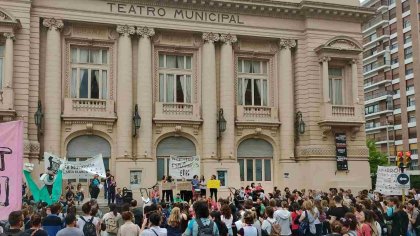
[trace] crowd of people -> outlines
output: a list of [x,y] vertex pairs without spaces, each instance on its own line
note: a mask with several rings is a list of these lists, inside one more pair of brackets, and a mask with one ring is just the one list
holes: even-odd
[[[396,196],[384,196],[376,192],[364,190],[355,194],[350,190],[332,188],[327,192],[312,190],[291,190],[287,187],[282,191],[275,187],[272,192],[264,190],[260,183],[233,190],[228,198],[217,198],[217,195],[209,196],[202,188],[205,182],[195,177],[192,190],[193,196],[189,201],[165,190],[161,194],[157,188],[150,194],[152,201],[138,205],[135,199],[128,202],[123,201],[114,203],[111,201],[108,206],[109,212],[103,213],[94,198],[82,204],[81,213],[77,213],[75,202],[61,201],[49,206],[44,203],[23,203],[23,210],[10,213],[8,221],[0,230],[0,236],[10,235],[17,236],[83,236],[137,236],[141,235],[160,236],[205,236],[210,235],[237,236],[264,236],[268,235],[297,236],[319,236],[323,235],[336,236],[420,236],[420,212],[418,208],[420,196],[412,189],[403,204]],[[163,181],[172,181],[166,177]]]

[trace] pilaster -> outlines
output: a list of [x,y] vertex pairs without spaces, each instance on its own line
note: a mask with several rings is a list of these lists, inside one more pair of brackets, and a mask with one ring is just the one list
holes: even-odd
[[44,150],[56,154],[61,154],[60,145],[61,147],[61,110],[62,112],[61,103],[62,103],[61,92],[62,88],[61,83],[62,79],[61,78],[61,34],[60,32],[64,25],[63,21],[53,18],[48,18],[43,20],[43,25],[48,29],[46,43],[46,53],[45,84],[45,92],[47,95],[48,102],[44,102]]
[[202,58],[202,101],[203,131],[202,141],[203,151],[203,159],[213,158],[217,156],[217,107],[216,98],[217,94],[216,85],[216,68],[215,47],[214,42],[219,41],[219,35],[211,32],[203,33],[202,38],[204,40]]
[[133,104],[132,71],[132,52],[131,37],[135,32],[135,27],[126,25],[118,25],[116,31],[120,34],[118,42],[118,49],[117,88],[117,114],[118,118],[117,123],[117,158],[128,158],[132,156],[132,138],[133,130],[132,132],[133,122]]
[[136,27],[136,33],[139,37],[138,46],[138,52],[137,97],[137,103],[139,107],[139,113],[142,119],[141,121],[141,125],[137,139],[137,158],[145,158],[152,157],[152,141],[153,139],[152,134],[153,122],[152,124],[153,114],[153,97],[152,93],[153,89],[152,68],[152,50],[151,39],[155,34],[154,28],[142,27]]
[[232,44],[237,42],[237,38],[235,35],[227,34],[221,34],[220,39],[222,43],[221,47],[220,68],[220,106],[224,112],[224,117],[227,123],[226,129],[220,137],[221,153],[221,158],[226,159],[235,156],[235,151],[236,147],[235,142],[235,101],[234,90],[235,92],[234,83],[234,57],[233,53]]

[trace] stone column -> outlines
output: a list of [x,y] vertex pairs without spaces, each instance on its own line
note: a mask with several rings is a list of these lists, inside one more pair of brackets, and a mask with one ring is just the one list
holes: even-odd
[[235,150],[235,107],[236,109],[234,91],[235,91],[234,84],[234,58],[232,46],[233,43],[237,42],[237,38],[235,35],[227,34],[221,34],[220,39],[223,42],[221,47],[220,66],[220,105],[224,112],[224,117],[226,121],[226,130],[222,133],[220,137],[221,143],[221,152],[220,157],[224,159],[228,159],[234,156]]
[[15,37],[13,33],[4,33],[3,35],[5,38],[5,45],[4,66],[4,78],[2,87],[5,88],[12,88],[13,86],[13,57],[14,43]]
[[132,81],[132,52],[131,37],[135,32],[135,27],[126,25],[117,25],[117,31],[120,35],[118,42],[118,46],[117,91],[117,118],[118,116],[117,125],[117,157],[132,157],[132,141],[133,129],[132,131],[133,123],[133,99],[132,92],[133,94]]
[[320,60],[322,64],[322,80],[323,88],[322,86],[323,94],[323,99],[324,103],[326,103],[330,102],[329,91],[329,79],[328,62],[332,59],[329,57],[324,57]]
[[352,91],[353,101],[353,105],[355,105],[359,103],[358,90],[358,78],[357,65],[357,61],[358,60],[354,59],[349,63],[351,63],[352,79]]
[[152,155],[152,130],[153,126],[152,122],[153,110],[153,100],[152,93],[153,89],[152,68],[152,47],[150,38],[155,34],[154,28],[142,27],[137,27],[136,33],[139,35],[138,50],[138,63],[137,86],[137,102],[139,109],[139,113],[142,119],[137,139],[137,157],[142,157],[146,158]]
[[217,155],[217,120],[218,114],[217,107],[216,72],[216,68],[215,47],[214,42],[219,41],[219,35],[214,33],[203,33],[202,37],[204,41],[202,52],[202,105],[203,127],[202,146],[203,144],[203,159],[206,159],[214,157]]
[[288,39],[281,39],[279,44],[280,48],[279,57],[279,100],[280,120],[281,124],[280,131],[280,151],[281,159],[288,159],[294,156],[295,139],[294,132],[295,132],[294,125],[295,118],[294,101],[294,90],[293,73],[292,58],[291,49],[296,46],[296,41]]
[[61,83],[62,79],[61,70],[62,65],[61,62],[61,37],[60,30],[64,27],[63,21],[52,18],[48,18],[43,20],[43,25],[48,28],[46,43],[46,55],[45,62],[46,60],[45,77],[45,93],[48,95],[44,98],[49,101],[43,101],[44,115],[44,150],[59,155],[61,154],[60,150],[61,142],[61,109],[62,99],[61,95],[62,89]]

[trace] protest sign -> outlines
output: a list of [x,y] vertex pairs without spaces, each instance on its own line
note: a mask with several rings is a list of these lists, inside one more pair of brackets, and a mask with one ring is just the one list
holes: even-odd
[[176,189],[176,184],[172,182],[170,183],[162,183],[161,186],[161,190],[172,190]]
[[220,180],[208,180],[207,183],[207,188],[216,188],[216,189],[220,188]]
[[189,182],[177,182],[176,187],[177,190],[180,191],[192,191],[192,184]]
[[172,156],[170,157],[169,168],[169,175],[174,179],[192,179],[194,175],[200,175],[200,160],[198,156],[186,157],[182,157]]
[[0,123],[0,200],[0,220],[7,220],[10,212],[14,211],[21,210],[22,198],[22,179],[23,157],[23,121],[14,121],[10,122]]
[[401,173],[399,168],[395,166],[390,166],[386,167],[382,166],[379,166],[378,169],[377,173],[376,188],[376,192],[378,192],[385,195],[402,195],[401,186],[397,181],[397,176]]
[[51,171],[56,172],[61,164],[64,164],[63,175],[63,179],[88,178],[92,178],[93,175],[98,174],[101,178],[106,178],[106,173],[103,161],[102,154],[97,155],[84,161],[80,161],[76,162],[64,160],[50,153],[44,152],[44,159],[45,167],[46,171]]

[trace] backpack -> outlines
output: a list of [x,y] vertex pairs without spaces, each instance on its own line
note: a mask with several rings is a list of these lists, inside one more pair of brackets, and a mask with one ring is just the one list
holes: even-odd
[[307,230],[309,230],[309,223],[308,214],[306,210],[305,212],[305,217],[303,221],[301,223],[300,221],[298,232],[299,230],[299,235],[302,236],[302,235],[306,235]]
[[96,227],[93,223],[94,217],[93,217],[88,221],[86,221],[81,215],[80,218],[81,219],[85,222],[85,225],[83,226],[83,230],[82,230],[85,236],[96,236],[97,234]]
[[114,216],[110,218],[109,218],[105,221],[106,229],[105,231],[108,233],[115,234],[119,233],[118,232],[118,227],[117,222],[115,217]]
[[280,236],[281,234],[281,228],[280,224],[276,223],[273,223],[267,220],[270,223],[271,227],[271,231],[270,236]]
[[210,221],[210,224],[206,226],[205,227],[200,219],[196,219],[196,221],[198,225],[198,234],[196,235],[205,236],[213,236],[214,221]]

